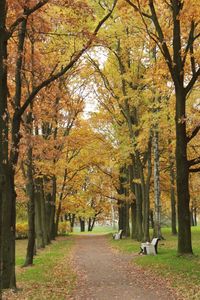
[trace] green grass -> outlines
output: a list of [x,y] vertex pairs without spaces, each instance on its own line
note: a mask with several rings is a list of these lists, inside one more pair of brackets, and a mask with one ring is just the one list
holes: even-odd
[[91,231],[93,232],[89,232],[88,233],[87,228],[86,228],[85,232],[80,232],[80,228],[79,227],[75,227],[74,230],[75,231],[71,234],[79,234],[83,235],[88,234],[86,235],[91,234],[91,235],[94,234],[107,234],[112,233],[116,231],[117,233],[117,228],[116,230],[112,230],[114,229],[110,226],[95,226],[93,230]]
[[16,251],[17,273],[17,283],[20,290],[14,294],[10,291],[6,292],[5,299],[31,299],[38,300],[42,299],[63,300],[69,295],[75,286],[76,277],[70,262],[70,251],[74,241],[71,238],[61,237],[49,245],[44,248],[46,249],[39,250],[34,260],[34,265],[26,268],[21,268],[21,266],[24,262],[27,242],[26,240],[20,240],[16,242]]
[[[158,255],[154,256],[146,256],[142,255],[134,256],[134,262],[143,267],[151,269],[155,273],[160,275],[170,281],[172,285],[178,290],[179,290],[180,294],[184,295],[184,299],[200,299],[200,227],[192,228],[192,237],[194,256],[177,256],[177,237],[172,236],[169,228],[162,229],[163,235],[166,240],[159,242],[158,247]],[[131,253],[138,253],[140,249],[140,243],[136,241],[129,239],[122,239],[124,240],[115,241],[115,240],[111,242],[113,246],[123,251]]]

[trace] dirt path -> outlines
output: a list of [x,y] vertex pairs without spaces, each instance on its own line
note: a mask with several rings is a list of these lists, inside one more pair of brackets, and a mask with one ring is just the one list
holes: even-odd
[[133,255],[119,253],[111,249],[105,236],[78,236],[76,239],[76,244],[74,252],[74,260],[78,273],[78,283],[77,288],[71,299],[92,300],[110,300],[114,299],[129,300],[137,299],[146,300],[171,300],[178,299],[175,295],[173,291],[169,289],[164,281],[144,273],[141,268],[131,263]]

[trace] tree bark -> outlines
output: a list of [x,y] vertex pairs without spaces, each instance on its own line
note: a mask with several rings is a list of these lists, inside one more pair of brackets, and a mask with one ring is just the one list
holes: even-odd
[[173,235],[177,235],[176,220],[176,205],[175,188],[175,180],[174,165],[173,158],[170,157],[169,159],[170,161],[170,188],[171,206],[171,230]]
[[29,200],[28,201],[28,242],[26,256],[24,267],[28,266],[33,264],[33,260],[35,253],[35,199],[34,194],[35,196],[35,190],[33,176],[32,152],[32,147],[30,146],[28,150],[27,165],[27,180],[26,189]]
[[85,220],[81,218],[79,218],[80,224],[80,230],[81,232],[85,232]]
[[42,220],[41,201],[41,185],[40,178],[36,178],[35,181],[35,217],[35,221],[36,237],[37,247],[38,249],[43,248],[45,247],[44,234],[43,236]]
[[187,157],[187,145],[186,122],[186,115],[185,108],[186,96],[184,90],[176,87],[176,150],[176,172],[177,174],[176,179],[177,189],[178,211],[178,254],[192,254],[191,234],[190,219],[190,209],[189,205],[190,201],[189,186],[189,171]]
[[154,199],[155,209],[154,228],[154,237],[156,237],[160,239],[162,239],[161,226],[161,209],[160,190],[160,177],[159,154],[159,139],[158,126],[157,124],[154,128],[154,143],[153,141],[154,149]]
[[132,239],[136,239],[137,235],[136,234],[136,204],[134,200],[131,204],[131,237]]

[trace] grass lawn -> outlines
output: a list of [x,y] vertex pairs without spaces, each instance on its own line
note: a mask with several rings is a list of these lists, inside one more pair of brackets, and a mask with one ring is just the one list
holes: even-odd
[[[149,268],[158,274],[166,278],[180,293],[185,299],[193,299],[200,300],[200,227],[192,227],[192,236],[194,256],[190,256],[178,257],[176,249],[177,249],[177,237],[172,236],[169,227],[162,230],[163,235],[166,240],[159,242],[158,247],[158,256],[142,255],[134,256],[134,262],[139,265],[145,268]],[[120,240],[112,240],[112,245],[122,251],[133,253],[138,253],[140,249],[140,243],[136,241],[129,239],[124,239]]]
[[17,275],[17,283],[19,290],[17,293],[13,293],[10,291],[5,293],[3,299],[26,299],[30,300],[35,299],[41,300],[39,299],[64,300],[68,296],[75,285],[76,278],[75,274],[72,269],[72,266],[70,262],[70,252],[73,241],[68,237],[61,237],[54,241],[44,249],[39,251],[34,261],[34,266],[26,268],[21,268],[22,263],[23,264],[26,251],[27,240],[20,240],[16,242],[16,253]]
[[95,226],[93,230],[91,231],[93,232],[88,232],[87,230],[87,226],[85,232],[80,232],[80,227],[75,227],[73,233],[71,234],[76,234],[80,235],[78,234],[89,235],[87,234],[91,235],[96,234],[94,235],[99,234],[107,234],[115,232],[113,231],[117,232],[118,230],[119,229],[113,230],[114,229],[110,226]]

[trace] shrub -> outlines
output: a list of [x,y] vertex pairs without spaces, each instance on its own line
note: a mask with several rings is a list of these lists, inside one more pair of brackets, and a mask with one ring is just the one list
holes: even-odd
[[16,239],[24,239],[28,237],[28,224],[26,223],[17,223],[16,226]]
[[63,222],[59,222],[58,229],[58,233],[59,235],[63,235],[68,234],[71,230],[70,222],[69,221],[65,221]]

